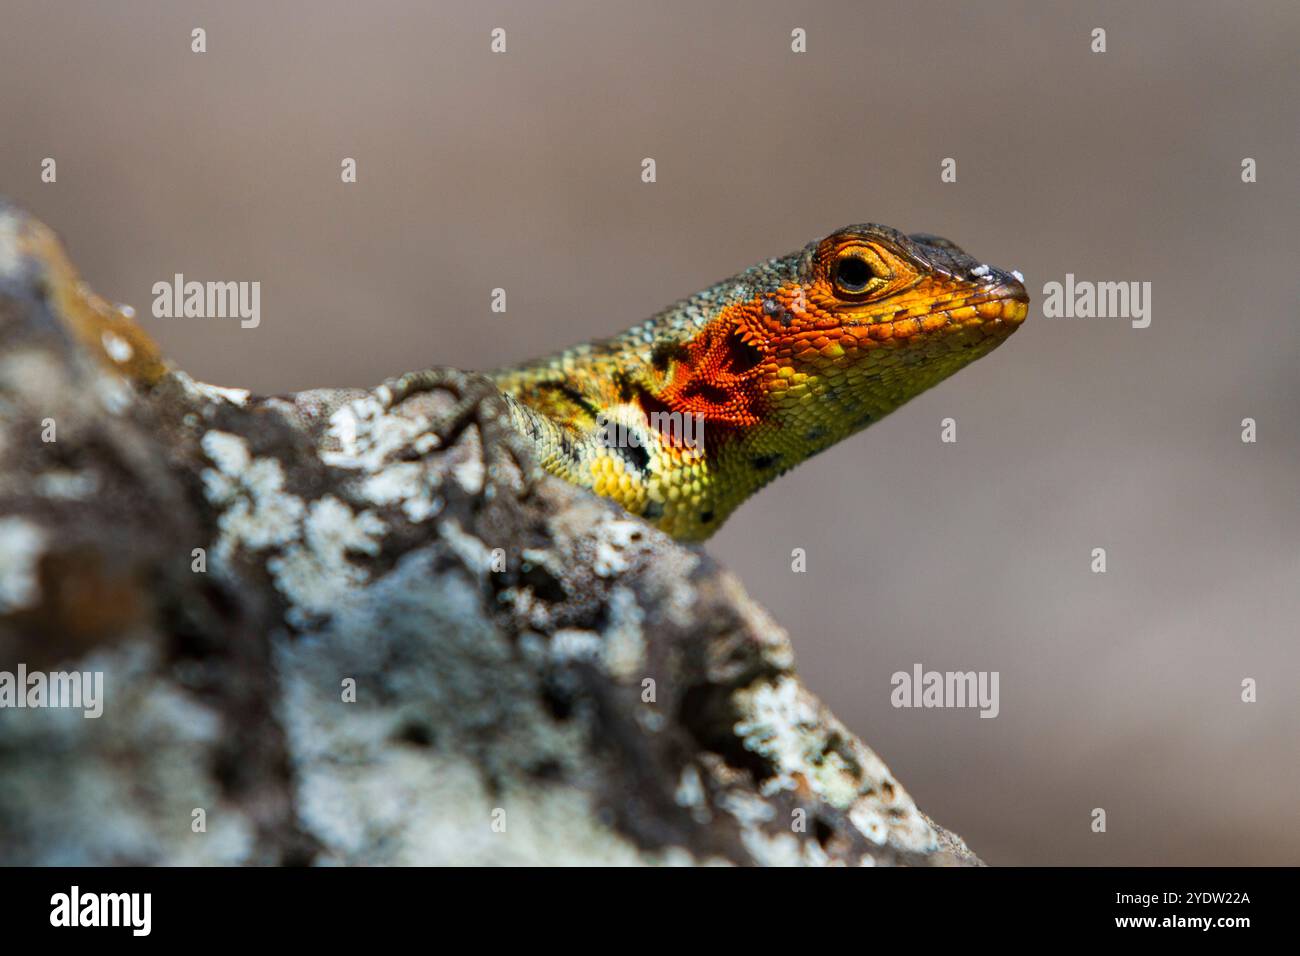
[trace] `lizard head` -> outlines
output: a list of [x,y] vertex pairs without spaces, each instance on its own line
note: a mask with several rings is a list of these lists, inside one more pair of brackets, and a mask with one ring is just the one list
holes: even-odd
[[1019,277],[976,260],[947,239],[926,234],[907,235],[876,223],[844,227],[795,254],[759,265],[735,278],[726,299],[677,353],[671,376],[657,396],[668,409],[699,415],[718,432],[751,430],[765,445],[786,445],[782,458],[806,457],[877,420],[1003,342],[1026,317],[1028,297]]

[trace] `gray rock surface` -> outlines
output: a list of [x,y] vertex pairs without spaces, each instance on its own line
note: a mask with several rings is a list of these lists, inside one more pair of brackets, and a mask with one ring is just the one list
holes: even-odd
[[166,364],[129,316],[85,289],[47,229],[11,207],[0,205],[0,671],[103,673],[102,717],[67,708],[0,708],[0,864],[978,864],[961,840],[929,821],[873,752],[843,726],[798,680],[787,635],[701,550],[681,546],[609,503],[536,471],[520,438],[509,428],[502,401],[484,378],[446,369],[408,386],[260,398],[196,382]]

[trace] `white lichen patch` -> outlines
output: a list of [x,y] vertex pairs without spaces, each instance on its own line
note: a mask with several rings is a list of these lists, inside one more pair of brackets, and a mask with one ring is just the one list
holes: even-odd
[[354,513],[348,505],[333,496],[326,496],[310,504],[303,525],[303,542],[288,545],[281,555],[272,558],[266,563],[277,588],[291,604],[287,616],[291,624],[302,628],[316,618],[330,614],[349,598],[352,591],[368,582],[369,572],[348,560],[349,553],[375,555],[380,548],[379,538],[386,529],[381,519],[369,512]]
[[360,493],[363,498],[372,503],[381,506],[389,505],[409,498],[420,493],[424,468],[417,462],[398,462],[364,479],[360,487]]
[[[389,407],[390,395],[386,387],[380,387],[372,394],[356,398],[342,405],[331,414],[319,450],[320,460],[332,466],[366,473],[357,490],[361,497],[377,506],[399,505],[408,521],[419,523],[440,515],[445,506],[441,474],[425,463],[400,460],[410,452],[422,456],[440,447],[438,436],[430,431],[430,420],[424,416],[394,413]],[[452,479],[473,496],[483,492],[486,476],[481,454],[473,453],[454,463],[448,471]]]
[[675,801],[679,806],[689,809],[694,820],[701,825],[706,825],[711,822],[712,816],[706,800],[706,795],[698,769],[692,764],[687,764],[682,770],[674,796]]
[[611,592],[608,603],[609,625],[604,631],[604,640],[602,658],[606,671],[617,680],[628,681],[644,676],[646,643],[642,627],[644,613],[638,604],[634,592],[625,587],[615,587]]
[[348,505],[332,495],[327,495],[311,504],[305,523],[305,539],[308,547],[322,555],[333,556],[351,552],[373,555],[379,553],[380,545],[378,539],[386,530],[385,522],[366,510],[355,515]]
[[49,498],[68,500],[83,500],[89,498],[98,490],[100,483],[99,475],[89,470],[80,471],[60,470],[43,473],[37,476],[34,483],[36,494]]
[[592,563],[592,568],[598,576],[609,578],[625,572],[630,566],[630,550],[637,541],[642,539],[646,532],[646,526],[639,521],[610,517],[597,528],[595,536],[596,551]]
[[553,659],[563,662],[581,660],[594,661],[600,657],[602,644],[599,636],[593,632],[575,629],[560,629],[552,637],[550,646]]
[[390,414],[386,405],[377,396],[365,396],[344,404],[331,415],[320,457],[326,463],[335,467],[372,472],[378,472],[391,454],[405,447],[419,437],[428,434],[428,419]]
[[778,831],[774,833],[755,828],[747,828],[740,831],[741,841],[757,865],[771,867],[825,867],[833,863],[816,840],[800,839],[791,832]]
[[478,455],[471,455],[456,464],[451,470],[452,475],[461,486],[468,494],[476,496],[483,491],[486,474],[483,459]]
[[205,454],[217,467],[223,475],[236,477],[246,470],[251,460],[246,441],[241,437],[231,433],[212,430],[203,435],[200,444]]
[[[937,836],[902,788],[893,779],[884,763],[820,707],[818,702],[795,678],[786,676],[772,683],[764,681],[736,693],[734,699],[742,719],[733,727],[746,748],[767,758],[777,773],[763,784],[763,792],[769,795],[781,789],[795,789],[802,780],[826,803],[848,812],[849,818],[866,838],[879,845],[888,842],[902,849],[926,852],[937,847]],[[840,751],[851,748],[848,758]]]
[[243,389],[210,385],[206,383],[196,383],[202,393],[216,400],[222,400],[238,406],[246,405],[250,396],[250,391]]
[[439,524],[437,529],[440,537],[450,546],[452,550],[461,560],[465,566],[480,575],[484,575],[490,572],[492,560],[492,549],[480,539],[464,531],[456,519],[450,519]]
[[420,523],[440,514],[444,505],[443,500],[430,494],[413,496],[405,500],[402,506],[403,511],[408,520],[414,523]]
[[874,843],[881,844],[886,842],[888,835],[888,824],[878,806],[874,806],[866,801],[861,801],[850,810],[848,814],[849,819],[858,830]]
[[283,467],[276,459],[264,458],[253,461],[244,474],[243,490],[248,496],[239,500],[221,517],[220,528],[225,537],[235,539],[250,550],[255,551],[288,543],[296,536],[305,507],[302,498],[285,492]]
[[181,385],[187,394],[191,397],[213,402],[227,402],[239,406],[246,405],[250,397],[250,391],[243,389],[217,386],[195,380],[185,373],[179,371],[174,373],[175,380]]
[[206,455],[216,465],[216,469],[205,469],[202,476],[208,501],[225,509],[218,520],[219,534],[215,554],[221,562],[227,561],[240,546],[254,552],[275,546],[285,545],[298,538],[305,505],[301,498],[285,491],[283,466],[274,458],[252,458],[244,438],[212,429],[199,441]]
[[417,524],[441,513],[445,503],[436,493],[441,484],[438,474],[421,463],[413,462],[396,462],[365,478],[359,486],[360,497],[379,507],[398,504],[409,521]]
[[38,565],[46,547],[46,533],[42,528],[20,517],[0,518],[0,613],[6,613],[33,605],[39,600]]
[[717,799],[718,806],[735,818],[742,827],[755,828],[774,819],[775,811],[773,805],[756,794],[745,790],[730,790],[721,794]]
[[800,840],[792,833],[778,832],[772,835],[758,828],[745,827],[740,830],[740,837],[743,845],[757,865],[769,867],[797,867],[803,864],[803,853]]
[[[818,737],[819,713],[815,701],[805,694],[797,681],[789,677],[783,677],[775,683],[764,682],[737,692],[736,701],[744,718],[735,725],[734,730],[742,739],[746,748],[765,757],[783,771],[800,772],[808,765],[810,757],[820,757],[820,743]],[[795,787],[795,781],[786,773],[779,778],[790,788]]]

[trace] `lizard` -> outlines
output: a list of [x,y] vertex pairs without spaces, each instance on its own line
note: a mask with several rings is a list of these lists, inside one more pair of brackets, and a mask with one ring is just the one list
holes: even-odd
[[701,541],[712,535],[741,503],[782,473],[873,423],[1003,342],[1025,320],[1029,300],[1020,275],[981,263],[946,238],[868,223],[845,227],[786,256],[766,260],[669,307],[619,336],[572,347],[546,358],[485,373],[505,397],[514,427],[528,437],[544,470],[612,500],[681,541]]
[[[869,223],[847,226],[784,257],[768,259],[669,307],[618,336],[569,348],[549,357],[486,372],[476,388],[446,369],[432,368],[391,379],[381,388],[387,405],[395,405],[412,393],[442,387],[464,393],[448,420],[454,432],[476,416],[488,391],[500,391],[515,431],[544,470],[613,501],[681,541],[707,540],[741,503],[779,475],[879,419],[1002,343],[1025,320],[1029,300],[1020,275],[980,263],[946,238]],[[77,337],[106,363],[144,387],[156,385],[170,369],[157,347],[128,312],[104,302],[79,281],[50,230],[29,220],[15,238],[50,269],[48,284]],[[315,416],[357,395],[356,390],[323,390],[310,394]]]

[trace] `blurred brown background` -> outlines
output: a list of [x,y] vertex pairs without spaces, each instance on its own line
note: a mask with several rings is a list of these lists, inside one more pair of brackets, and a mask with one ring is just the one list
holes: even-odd
[[[199,378],[271,393],[324,384],[371,384],[399,371],[434,364],[489,368],[618,330],[760,258],[785,253],[839,226],[864,220],[947,235],[987,262],[1023,271],[1035,300],[1028,324],[999,351],[758,495],[707,545],[792,632],[805,678],[888,762],[922,807],[993,863],[1300,864],[1300,488],[1296,217],[1300,10],[1293,1],[1100,3],[1067,12],[1036,3],[207,3],[70,3],[6,0],[0,42],[0,190],[55,226],[96,291],[134,306],[170,355]],[[262,281],[262,324],[150,317],[151,285],[179,271],[188,278]],[[1002,714],[891,708],[889,676],[918,662],[934,670],[999,670]],[[1119,319],[1043,319],[1041,286],[1070,272],[1081,279],[1151,281],[1154,321],[1142,331]],[[508,54],[489,54],[489,30],[507,29]],[[1091,548],[1108,549],[1109,573],[1089,573]],[[939,421],[957,418],[959,443],[940,444]],[[358,159],[359,183],[340,183],[342,157]],[[808,549],[808,574],[790,573],[791,548]],[[1259,680],[1259,703],[1239,702],[1242,678]],[[508,314],[488,311],[494,286],[508,289]],[[1108,29],[1108,53],[1089,52],[1091,28]],[[940,183],[941,158],[957,158],[958,183]],[[808,30],[808,53],[790,53],[791,28]],[[1091,808],[1107,809],[1108,833],[1089,832]],[[640,160],[657,159],[658,183],[640,183]],[[44,156],[57,158],[58,183],[39,182]],[[1244,156],[1258,160],[1259,183],[1240,182]],[[208,53],[189,52],[194,26],[207,29]],[[1239,441],[1245,416],[1258,420],[1258,444]]]

